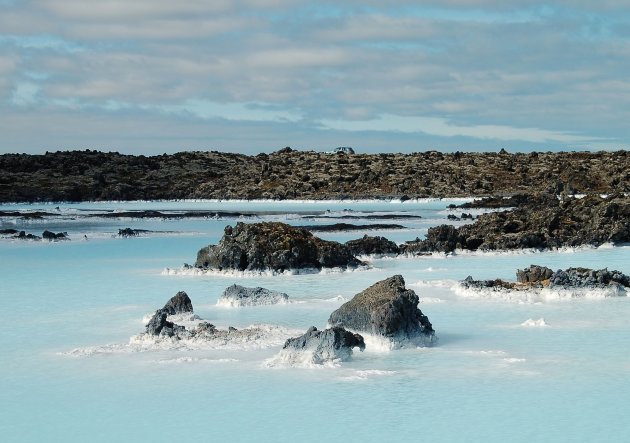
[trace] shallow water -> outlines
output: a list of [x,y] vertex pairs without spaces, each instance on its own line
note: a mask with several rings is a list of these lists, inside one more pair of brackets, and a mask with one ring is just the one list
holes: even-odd
[[[198,248],[218,241],[226,224],[236,224],[236,218],[178,220],[83,218],[85,212],[116,209],[217,210],[262,213],[242,220],[280,220],[295,224],[314,224],[302,216],[378,213],[417,214],[423,219],[389,221],[409,227],[402,231],[372,232],[400,242],[424,235],[429,226],[446,222],[448,199],[412,202],[148,202],[59,205],[61,215],[36,221],[2,220],[0,228],[14,227],[38,234],[45,229],[67,231],[72,241],[55,243],[0,240],[1,282],[0,297],[4,326],[0,341],[3,353],[0,375],[0,434],[6,442],[57,441],[142,441],[171,438],[187,441],[401,441],[626,442],[630,436],[626,400],[630,395],[630,303],[627,297],[598,298],[595,294],[533,301],[522,297],[502,298],[490,292],[474,298],[454,291],[455,282],[466,277],[514,279],[516,270],[534,263],[557,269],[575,266],[616,269],[630,274],[630,247],[583,249],[541,253],[477,254],[372,260],[370,270],[299,275],[169,275],[163,271],[193,262]],[[421,298],[420,307],[436,328],[439,341],[435,347],[384,352],[355,352],[352,361],[324,368],[269,367],[265,363],[282,347],[271,340],[256,348],[198,347],[147,349],[129,346],[129,338],[143,331],[142,317],[160,307],[180,289],[190,295],[197,314],[219,326],[240,328],[259,323],[278,325],[291,334],[305,331],[309,326],[324,327],[330,313],[360,290],[392,274],[401,274]],[[233,282],[287,292],[293,304],[232,309],[215,306],[220,293]],[[114,235],[123,227],[168,231],[125,240]],[[0,210],[30,209],[52,211],[57,205],[1,205]],[[345,242],[368,232],[344,232],[320,236]],[[335,223],[336,219],[324,219],[316,223]]]

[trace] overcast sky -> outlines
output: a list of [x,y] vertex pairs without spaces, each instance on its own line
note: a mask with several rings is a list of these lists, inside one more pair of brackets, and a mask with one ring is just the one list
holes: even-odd
[[627,148],[630,140],[630,0],[565,0],[550,2],[523,0],[344,1],[340,2],[285,0],[0,0],[0,151],[37,153],[66,149],[91,149],[148,154],[189,150],[219,150],[247,153],[270,152],[289,145],[297,149],[327,150],[338,146],[352,146],[359,152],[406,152],[433,149],[445,151],[496,151],[502,147],[512,151]]

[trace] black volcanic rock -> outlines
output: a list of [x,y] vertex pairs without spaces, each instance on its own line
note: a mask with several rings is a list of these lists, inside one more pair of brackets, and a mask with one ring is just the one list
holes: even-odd
[[419,299],[413,290],[405,289],[405,281],[401,275],[397,275],[378,282],[356,295],[331,314],[328,323],[335,326],[342,326],[351,330],[388,338],[396,345],[403,345],[408,342],[425,345],[431,343],[434,339],[434,331],[429,320],[418,308]]
[[282,272],[288,270],[356,267],[362,265],[345,245],[336,242],[322,240],[312,235],[309,231],[293,227],[284,223],[270,222],[246,224],[239,221],[234,228],[227,226],[223,237],[218,245],[210,245],[201,249],[198,253],[195,267],[220,270],[259,271],[269,270]]
[[348,241],[345,244],[354,255],[395,255],[399,254],[400,250],[398,246],[395,242],[391,241],[384,237],[378,236],[371,237],[373,236],[364,235],[362,238]]
[[250,288],[234,284],[225,289],[223,293],[216,304],[242,307],[240,306],[253,306],[279,304],[280,303],[288,303],[288,294],[270,290],[260,287]]
[[184,326],[177,325],[167,320],[169,313],[161,309],[157,310],[146,326],[146,334],[154,336],[162,336],[180,338],[180,335],[186,331]]
[[492,288],[497,289],[517,290],[540,289],[544,287],[570,289],[590,289],[611,287],[617,287],[621,289],[630,287],[630,276],[624,274],[619,271],[604,269],[597,270],[586,268],[569,268],[565,270],[554,271],[544,266],[533,265],[522,270],[517,270],[517,282],[512,282],[499,279],[491,280],[475,280],[470,276],[460,282],[461,287],[472,289]]
[[513,194],[517,192],[598,193],[630,192],[630,181],[626,172],[630,169],[630,156],[627,151],[601,152],[521,153],[457,153],[447,154],[435,151],[395,154],[328,155],[324,153],[291,149],[253,156],[216,152],[181,152],[169,155],[137,156],[91,150],[54,152],[43,155],[11,154],[0,155],[0,202],[128,200],[144,200],[194,198],[219,199],[299,199],[382,198],[461,197]]
[[586,245],[599,246],[608,242],[615,244],[630,242],[630,196],[616,194],[604,198],[597,195],[589,195],[583,198],[566,198],[562,200],[546,195],[531,198],[523,205],[511,211],[494,212],[481,215],[474,223],[456,228],[450,225],[445,225],[429,228],[426,239],[406,243],[401,248],[402,253],[413,254],[429,252],[452,252],[457,249],[472,250],[502,250],[531,248],[546,249]]
[[358,347],[362,352],[365,348],[365,342],[361,335],[347,331],[342,327],[335,326],[331,328],[320,331],[313,325],[304,335],[297,337],[288,339],[283,346],[283,351],[287,353],[293,353],[292,358],[299,357],[299,353],[307,353],[314,363],[320,364],[328,361],[341,360],[348,360],[352,354],[352,348]]
[[65,240],[69,240],[69,239],[66,232],[55,233],[47,230],[45,230],[42,235],[43,240],[54,241]]
[[166,303],[162,309],[165,312],[169,315],[183,314],[188,313],[193,313],[193,308],[191,300],[185,291],[180,291],[174,296]]

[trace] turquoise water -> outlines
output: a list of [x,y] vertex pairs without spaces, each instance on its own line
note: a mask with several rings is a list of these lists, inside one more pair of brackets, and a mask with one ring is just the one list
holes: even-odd
[[[412,202],[284,202],[148,202],[60,205],[60,216],[28,222],[17,219],[2,221],[1,229],[14,227],[38,234],[45,229],[68,232],[73,241],[53,243],[0,240],[1,279],[0,300],[3,315],[2,362],[0,369],[0,434],[6,442],[65,441],[146,441],[165,438],[186,441],[345,441],[533,442],[626,442],[630,437],[626,400],[630,397],[630,304],[627,297],[598,298],[592,293],[580,298],[535,300],[505,299],[489,293],[475,298],[456,292],[453,283],[466,277],[514,279],[516,269],[534,263],[557,268],[576,266],[617,269],[630,274],[630,246],[540,253],[465,255],[373,260],[371,270],[300,275],[166,275],[164,268],[178,269],[184,262],[193,263],[198,248],[219,240],[225,224],[235,224],[236,219],[159,220],[155,219],[84,219],[85,211],[128,209],[261,211],[243,221],[276,219],[296,224],[313,224],[300,217],[307,215],[363,214],[373,211],[422,215],[422,219],[390,221],[407,226],[407,230],[376,232],[400,242],[424,235],[428,226],[446,221],[448,200]],[[143,331],[142,319],[180,290],[188,292],[198,315],[217,325],[243,327],[257,323],[278,325],[290,332],[303,332],[310,326],[325,327],[329,314],[358,291],[392,274],[401,274],[422,299],[420,307],[436,328],[439,341],[435,348],[355,352],[353,360],[331,368],[269,367],[264,363],[279,352],[280,344],[254,349],[237,348],[139,349],[127,346],[130,337]],[[222,289],[234,283],[285,291],[296,304],[230,309],[215,306]],[[123,227],[169,231],[128,239],[114,237]],[[3,205],[0,210],[27,209],[53,210],[54,206]],[[326,238],[344,241],[364,233],[322,234]],[[524,321],[544,319],[547,326],[523,326]]]

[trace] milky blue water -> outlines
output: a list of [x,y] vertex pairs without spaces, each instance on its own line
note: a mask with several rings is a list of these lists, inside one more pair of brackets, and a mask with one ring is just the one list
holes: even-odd
[[[155,202],[63,204],[57,205],[0,205],[0,211],[17,209],[57,211],[58,215],[34,221],[1,218],[0,229],[15,228],[41,235],[42,230],[67,231],[72,241],[54,243],[0,239],[0,302],[2,318],[0,381],[0,440],[8,442],[92,442],[169,440],[227,442],[338,441],[539,442],[629,442],[628,399],[630,395],[630,302],[627,297],[600,297],[595,293],[573,298],[508,298],[489,293],[473,296],[456,291],[455,282],[466,277],[514,279],[516,270],[534,263],[560,269],[575,266],[616,269],[630,274],[630,246],[537,253],[460,255],[372,260],[370,270],[300,275],[167,275],[165,268],[178,270],[184,262],[193,263],[198,249],[220,239],[224,226],[239,221],[231,218],[170,220],[85,218],[84,214],[112,210],[217,210],[255,213],[240,221],[277,220],[298,224],[345,222],[367,224],[375,221],[303,217],[394,213],[420,215],[424,218],[377,222],[404,224],[405,230],[369,232],[401,242],[425,235],[427,227],[447,221],[449,199],[413,202]],[[421,298],[420,308],[431,319],[440,341],[435,347],[381,352],[370,349],[335,367],[270,367],[265,362],[277,354],[281,344],[263,343],[257,348],[220,347],[136,348],[128,345],[130,338],[144,330],[142,319],[182,289],[188,293],[199,316],[221,327],[262,323],[281,326],[287,334],[304,332],[311,325],[323,328],[331,312],[363,288],[398,273]],[[220,293],[233,283],[285,291],[295,304],[231,309],[215,306]],[[158,231],[138,238],[117,238],[118,229],[128,227]],[[368,232],[321,234],[323,238],[345,241]],[[538,322],[543,318],[546,326],[523,326]]]

